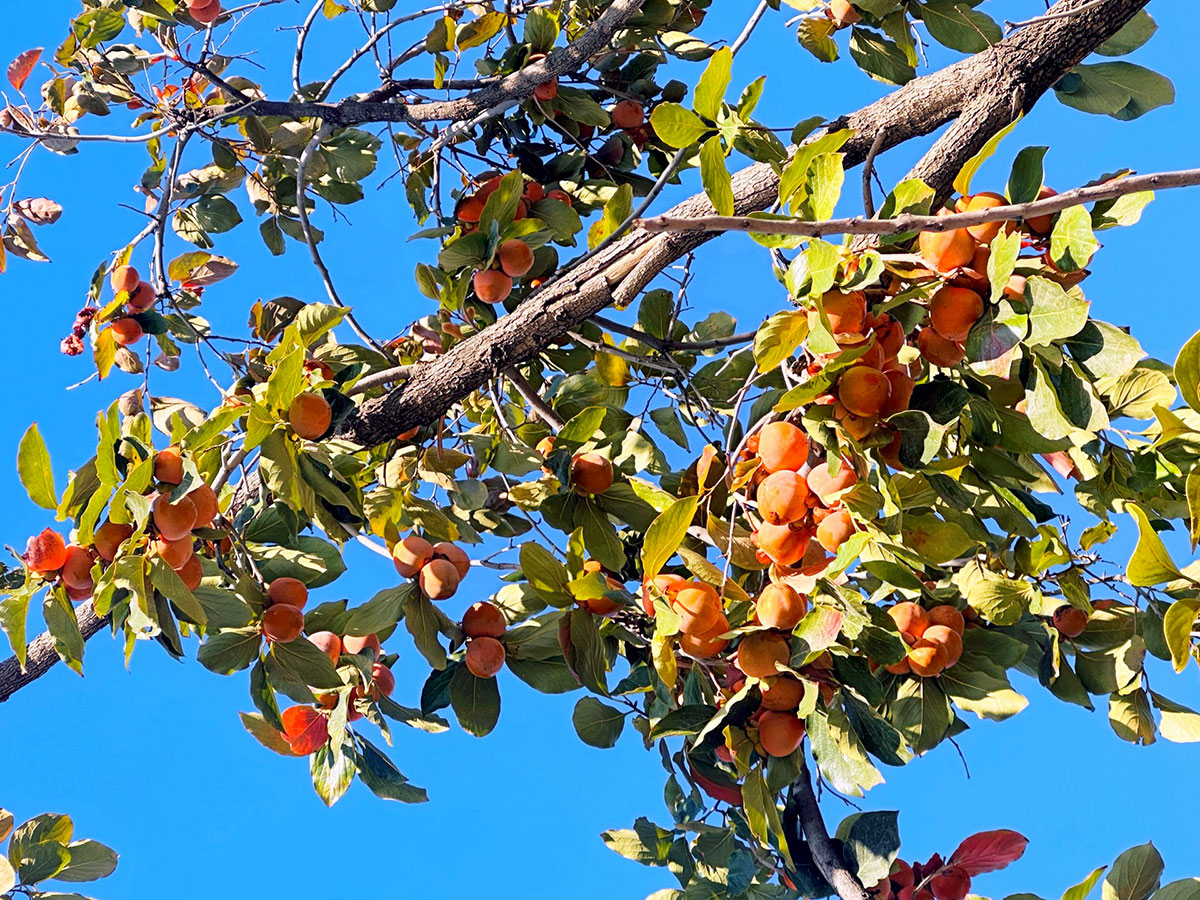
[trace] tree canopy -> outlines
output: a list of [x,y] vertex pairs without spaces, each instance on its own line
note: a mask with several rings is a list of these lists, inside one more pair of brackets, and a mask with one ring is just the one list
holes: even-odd
[[[59,348],[113,390],[67,472],[32,423],[20,441],[16,474],[47,524],[1,574],[0,622],[15,655],[0,665],[0,702],[61,662],[82,674],[86,642],[104,632],[130,657],[145,642],[249,686],[240,724],[270,752],[307,759],[313,789],[330,806],[358,781],[385,801],[431,800],[387,749],[395,726],[486,737],[500,719],[502,669],[531,691],[580,694],[571,721],[584,744],[607,749],[631,729],[664,766],[669,823],[644,817],[602,835],[612,851],[664,873],[654,898],[962,900],[1026,849],[1015,830],[982,831],[922,863],[904,854],[894,811],[861,811],[827,826],[817,791],[855,797],[980,720],[1009,720],[1029,703],[1011,681],[1108,716],[1116,740],[1200,742],[1200,714],[1173,699],[1170,677],[1197,662],[1200,568],[1175,562],[1159,532],[1200,533],[1200,333],[1171,362],[1149,358],[1129,324],[1092,318],[1087,283],[1102,231],[1135,226],[1155,191],[1200,185],[1200,171],[1080,173],[1076,184],[1046,185],[1046,145],[1014,149],[1023,116],[1039,102],[1130,121],[1174,100],[1167,77],[1123,59],[1155,35],[1149,0],[1062,0],[1028,21],[998,21],[980,0],[761,0],[739,34],[715,36],[702,27],[713,0],[484,0],[410,9],[392,0],[319,0],[301,11],[275,0],[84,0],[60,47],[30,49],[11,62],[0,133],[21,162],[0,195],[5,214],[0,268],[48,261],[37,239],[63,212],[58,200],[22,192],[26,165],[69,172],[98,143],[139,144],[149,163],[127,174],[144,200],[145,227],[113,239]],[[765,124],[754,117],[769,80],[734,81],[733,62],[766,17],[786,19],[802,51],[895,88],[874,103],[836,118]],[[401,206],[426,259],[400,281],[389,333],[365,329],[338,271],[379,262],[328,254],[325,239],[360,202]],[[43,813],[18,826],[0,809],[0,897],[72,897],[42,883],[96,881],[117,866],[111,848],[75,837],[69,816]],[[778,282],[778,312],[738,332],[737,299],[709,296],[690,268],[706,243],[728,232]],[[1104,900],[1197,900],[1200,880],[1160,885],[1164,862],[1151,844],[1132,848],[1065,894],[1083,900],[1102,880]],[[326,296],[255,301],[237,260],[254,242],[317,268]],[[350,541],[392,560],[397,576],[366,601],[309,602],[309,591],[337,584]],[[247,30],[265,19],[295,27],[291,74],[258,72]],[[874,161],[890,149],[936,133],[932,146],[896,185],[879,185]],[[362,43],[335,49],[341,64],[318,74],[310,59],[328,21],[359,21]],[[171,387],[181,366],[199,368],[224,399],[216,406]],[[429,663],[424,683],[399,683],[391,668],[404,647]],[[1010,159],[1007,182],[983,185],[977,173],[990,157]],[[665,212],[655,200],[680,183],[699,192]],[[1132,557],[1107,551],[1118,527],[1137,535]],[[861,209],[840,217],[860,166]],[[928,44],[957,61],[928,70]]]

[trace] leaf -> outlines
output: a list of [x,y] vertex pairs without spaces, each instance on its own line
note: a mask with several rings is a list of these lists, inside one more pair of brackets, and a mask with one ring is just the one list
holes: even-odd
[[1155,900],[1200,900],[1200,878],[1193,877],[1178,880],[1163,886],[1153,895]]
[[1144,45],[1157,32],[1157,25],[1152,16],[1144,9],[1140,9],[1118,32],[1107,39],[1095,52],[1099,55],[1111,57],[1127,55]]
[[677,103],[665,102],[655,106],[650,117],[650,123],[658,137],[670,146],[679,149],[690,146],[696,142],[711,129],[696,114]]
[[759,373],[771,371],[793,355],[808,335],[808,318],[806,312],[799,310],[784,310],[773,315],[760,325],[755,335],[754,348],[754,355]]
[[447,662],[445,650],[438,639],[438,614],[432,603],[421,590],[416,590],[408,593],[402,602],[404,613],[404,622],[419,652],[434,669],[441,670],[446,668]]
[[953,183],[955,190],[964,195],[970,194],[971,183],[975,174],[986,160],[994,154],[1000,142],[1018,125],[1022,117],[1018,117],[1002,128],[986,142],[982,148],[965,164]]
[[1107,869],[1104,865],[1097,868],[1083,881],[1078,884],[1071,887],[1063,895],[1062,900],[1084,900]]
[[1189,743],[1200,742],[1200,714],[1190,708],[1175,702],[1159,694],[1151,692],[1151,699],[1154,706],[1160,713],[1159,731],[1166,740],[1176,743]]
[[467,669],[464,664],[456,667],[450,683],[450,695],[451,705],[462,728],[474,737],[484,737],[494,729],[500,713],[500,697],[496,678],[478,678]]
[[1193,410],[1200,411],[1200,332],[1196,332],[1183,346],[1176,359],[1173,370],[1174,379],[1183,400]]
[[666,714],[651,729],[649,733],[651,739],[699,734],[718,712],[716,708],[704,705],[685,705]]
[[23,51],[10,63],[7,69],[7,78],[16,90],[21,91],[25,83],[41,56],[43,48],[39,47]]
[[1148,843],[1127,850],[1116,859],[1103,883],[1102,892],[1102,900],[1147,900],[1158,887],[1164,866],[1162,858],[1152,843]]
[[569,589],[570,575],[566,567],[547,550],[536,542],[527,542],[520,547],[519,562],[522,573],[529,584],[543,600],[554,606],[565,607],[574,604],[574,596]]
[[1139,536],[1135,548],[1127,566],[1127,575],[1134,586],[1148,587],[1183,577],[1168,553],[1161,539],[1151,525],[1145,512],[1137,504],[1127,504],[1126,508],[1133,516],[1137,524]]
[[17,878],[15,873],[7,858],[0,856],[0,894],[5,894],[11,890],[17,883]]
[[719,135],[713,135],[704,142],[699,155],[702,184],[711,204],[718,215],[731,216],[735,211],[731,176],[726,165],[724,152]]
[[950,0],[928,0],[921,7],[921,16],[932,37],[947,47],[965,53],[978,53],[1001,40],[1002,32],[998,24],[989,16],[974,9],[967,3]]
[[890,40],[875,32],[857,26],[853,28],[849,45],[849,51],[856,64],[872,78],[887,84],[902,85],[912,80],[916,75],[915,69],[902,49]]
[[57,510],[58,503],[49,453],[36,423],[32,423],[21,439],[18,450],[18,460],[17,465],[19,477],[32,502],[45,509]]
[[658,574],[681,545],[694,516],[700,500],[698,496],[678,498],[666,510],[656,517],[647,530],[641,552],[641,559],[645,578],[652,578]]
[[948,864],[962,866],[972,877],[1002,869],[1022,856],[1028,843],[1027,839],[1017,832],[1010,830],[996,830],[977,833],[965,839],[953,853]]
[[590,746],[605,749],[615,746],[625,724],[625,715],[619,710],[602,703],[594,697],[587,696],[580,699],[575,706],[572,716],[572,721],[576,731],[582,741]]
[[[1118,737],[1131,743],[1147,746],[1154,743],[1156,739],[1156,728],[1147,694],[1144,690],[1138,689],[1128,694],[1111,693],[1109,701],[1109,724]],[[1109,895],[1106,889],[1105,896]]]
[[1164,637],[1171,656],[1171,660],[1176,672],[1181,672],[1185,669],[1190,658],[1192,643],[1191,633],[1200,612],[1200,598],[1184,598],[1173,602],[1168,608],[1163,620]]
[[760,767],[756,767],[747,774],[742,787],[743,805],[750,831],[765,848],[775,843],[790,864],[790,856],[786,842],[783,837],[783,830],[774,794],[767,786]]
[[1044,146],[1032,146],[1022,149],[1015,157],[1007,185],[1007,195],[1010,203],[1016,204],[1029,202],[1037,198],[1040,191],[1044,184],[1044,158],[1049,148]]
[[48,631],[54,639],[54,647],[57,654],[72,670],[81,675],[84,650],[84,640],[81,634],[76,613],[65,596],[53,591],[48,593],[43,603],[43,615]]
[[859,880],[865,884],[876,884],[887,876],[900,848],[900,839],[898,831],[898,813],[893,810],[852,814],[839,824],[835,837],[842,842],[843,851]]
[[1135,119],[1157,107],[1174,103],[1175,89],[1168,78],[1143,67],[1123,61],[1078,66],[1056,83],[1054,87],[1059,100],[1067,105],[1085,112],[1109,115],[1123,121]]
[[1047,346],[1053,342],[1073,337],[1081,331],[1088,320],[1088,312],[1090,305],[1077,290],[1068,292],[1055,282],[1039,277],[1030,277],[1026,285],[1026,296],[1030,307],[1028,315],[1030,328],[1026,341],[1033,346]]
[[286,757],[294,758],[296,755],[282,733],[267,722],[259,713],[239,713],[244,728],[266,748]]
[[693,108],[700,115],[711,121],[716,121],[720,113],[726,91],[730,81],[733,55],[730,47],[722,47],[712,55],[695,88],[693,100]]
[[377,797],[407,803],[427,802],[428,796],[426,791],[409,783],[387,756],[371,743],[360,735],[361,752],[357,756],[357,768],[360,779]]
[[67,844],[70,855],[67,865],[55,875],[55,880],[69,882],[87,882],[101,879],[111,875],[117,865],[117,853],[102,843],[92,840],[82,840]]
[[325,744],[310,755],[310,772],[314,789],[327,807],[331,806],[344,795],[351,785],[355,771],[353,759],[340,748]]
[[1054,264],[1060,271],[1069,273],[1084,270],[1100,245],[1093,232],[1091,216],[1084,206],[1074,206],[1062,211],[1055,223],[1050,242],[1050,256]]

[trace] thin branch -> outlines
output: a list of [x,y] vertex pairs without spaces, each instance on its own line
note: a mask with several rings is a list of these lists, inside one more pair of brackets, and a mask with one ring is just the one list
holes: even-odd
[[807,765],[805,763],[798,778],[790,787],[788,804],[794,806],[806,841],[816,867],[842,900],[867,900],[870,896],[860,881],[848,867],[841,853],[831,839],[824,821],[815,795]]
[[503,371],[505,376],[534,412],[555,434],[564,427],[566,423],[538,393],[536,389],[517,371],[514,366]]
[[834,234],[860,234],[893,235],[911,232],[942,232],[992,222],[1046,215],[1086,203],[1113,199],[1135,193],[1200,185],[1200,168],[1122,177],[1102,184],[1082,187],[1039,200],[944,216],[903,215],[884,220],[855,217],[817,221],[761,219],[748,216],[699,216],[691,218],[664,216],[642,220],[637,224],[647,232],[721,232],[732,231],[815,237]]
[[1060,12],[1049,12],[1023,21],[1005,21],[1006,34],[1010,34],[1018,29],[1050,21],[1068,18],[1082,14],[1106,1],[1104,0],[1091,0],[1080,7]]
[[349,396],[353,396],[364,393],[372,388],[388,383],[402,380],[410,374],[413,366],[400,366],[379,371],[364,377],[344,392]]
[[881,130],[876,135],[872,143],[863,166],[862,185],[864,212],[867,218],[874,218],[876,211],[873,197],[871,180],[874,173],[874,163],[877,155],[882,147],[885,135]]
[[740,34],[731,46],[732,52],[735,56],[751,37],[755,29],[769,7],[767,0],[761,0]]

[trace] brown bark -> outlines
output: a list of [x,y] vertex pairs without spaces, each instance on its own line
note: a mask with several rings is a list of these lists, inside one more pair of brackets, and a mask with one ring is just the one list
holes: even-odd
[[[22,670],[15,656],[0,663],[0,702],[4,702],[14,693],[39,678],[60,661],[52,637],[47,631],[34,639],[27,647],[26,668]],[[85,641],[104,628],[109,619],[96,615],[90,599],[77,607],[76,612],[80,630]]]

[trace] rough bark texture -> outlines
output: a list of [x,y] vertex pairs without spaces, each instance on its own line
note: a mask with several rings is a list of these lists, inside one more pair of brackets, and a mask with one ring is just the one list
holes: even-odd
[[[843,148],[847,168],[863,162],[877,133],[884,132],[882,151],[927,134],[963,115],[912,172],[943,194],[963,164],[1018,112],[1029,109],[1054,83],[1130,19],[1149,0],[1109,0],[1084,14],[1032,24],[983,52],[914,81],[857,112],[832,122],[830,130],[849,128],[855,132]],[[414,426],[433,421],[504,368],[527,359],[613,302],[628,302],[665,267],[713,237],[707,234],[681,233],[655,236],[639,232],[629,235],[583,265],[533,294],[521,307],[478,336],[460,344],[439,359],[416,367],[408,380],[383,397],[366,403],[344,424],[340,435],[365,446],[380,443]],[[735,213],[741,215],[768,207],[776,197],[779,175],[767,164],[755,164],[734,176]],[[715,212],[703,194],[693,196],[665,214],[677,217],[711,215]],[[1077,8],[1090,0],[1063,0],[1052,9],[1059,13]]]
[[[4,702],[14,693],[43,675],[59,661],[52,636],[48,632],[40,635],[29,644],[27,650],[26,669],[22,670],[15,656],[0,663],[0,702]],[[109,619],[97,616],[90,600],[80,605],[76,611],[80,629],[85,641],[104,628]]]
[[793,807],[813,862],[824,878],[835,890],[841,900],[869,900],[870,896],[854,873],[850,871],[841,853],[830,837],[819,807],[806,765],[799,777],[792,785],[788,806]]

